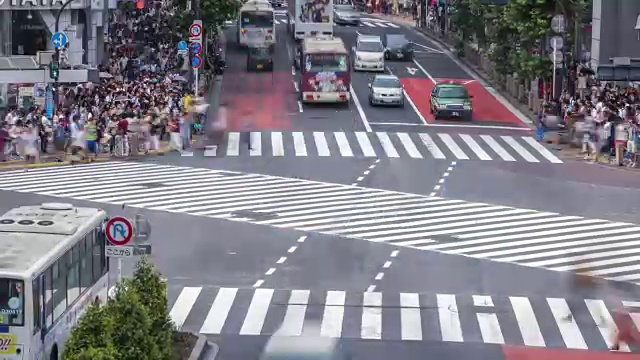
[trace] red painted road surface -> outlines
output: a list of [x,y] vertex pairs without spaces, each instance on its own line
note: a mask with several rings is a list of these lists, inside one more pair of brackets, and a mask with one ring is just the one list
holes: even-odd
[[555,349],[541,348],[525,347],[503,346],[504,359],[507,360],[636,360],[640,359],[640,354],[617,352],[597,351],[575,350]]
[[[474,80],[444,79],[437,79],[438,82],[445,81],[454,81],[464,83],[467,90],[473,98],[473,123],[481,126],[483,122],[492,124],[503,123],[507,126],[529,127],[488,92],[481,84]],[[429,95],[434,86],[433,82],[427,78],[402,78],[401,80],[406,92],[427,122],[432,123],[437,123],[433,116],[429,110]]]
[[291,73],[284,72],[262,73],[247,73],[239,72],[226,75],[224,81],[221,102],[227,109],[227,129],[231,131],[241,131],[271,129],[285,130],[292,127],[287,114],[292,111],[289,98],[295,97]]

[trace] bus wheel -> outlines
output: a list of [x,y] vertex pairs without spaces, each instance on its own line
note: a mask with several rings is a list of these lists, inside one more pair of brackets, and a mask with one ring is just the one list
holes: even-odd
[[50,360],[58,360],[58,349],[57,345],[54,344],[51,351],[50,356]]

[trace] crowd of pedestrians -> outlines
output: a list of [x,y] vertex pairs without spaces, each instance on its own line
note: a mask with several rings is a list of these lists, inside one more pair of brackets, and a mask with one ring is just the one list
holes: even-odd
[[169,150],[182,151],[189,146],[194,130],[198,131],[198,124],[191,111],[197,101],[187,86],[187,79],[180,75],[184,59],[178,58],[174,49],[178,40],[176,35],[169,25],[171,14],[153,4],[144,9],[121,9],[115,11],[111,20],[105,51],[109,56],[100,67],[101,84],[87,83],[57,88],[56,111],[48,117],[45,110],[39,107],[24,109],[13,108],[0,122],[0,161],[19,159],[29,162],[39,162],[43,154],[62,161],[94,160],[99,156],[128,156],[160,150],[161,144],[168,143]]

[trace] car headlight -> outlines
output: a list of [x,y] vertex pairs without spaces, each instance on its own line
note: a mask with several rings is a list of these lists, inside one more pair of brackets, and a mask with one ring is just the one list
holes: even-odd
[[465,104],[464,107],[465,110],[472,110],[472,108],[471,104]]
[[436,104],[436,107],[439,109],[446,109],[446,105],[444,104]]

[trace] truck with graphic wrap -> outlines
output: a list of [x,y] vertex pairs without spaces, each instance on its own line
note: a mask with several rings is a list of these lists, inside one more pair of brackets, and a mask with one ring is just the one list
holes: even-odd
[[334,23],[333,14],[333,0],[288,0],[287,25],[287,30],[295,40],[301,40],[306,37],[319,35],[332,36]]
[[349,54],[342,39],[331,37],[308,37],[303,40],[300,53],[296,63],[299,70],[298,85],[300,101],[304,103],[325,102],[323,103],[335,102],[348,104],[350,99],[350,65]]

